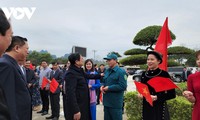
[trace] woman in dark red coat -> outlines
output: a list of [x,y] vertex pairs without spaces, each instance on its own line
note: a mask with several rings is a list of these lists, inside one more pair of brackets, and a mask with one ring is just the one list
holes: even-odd
[[[190,102],[194,104],[193,109],[192,116],[192,120],[200,120],[200,72],[197,72],[194,74],[189,75],[187,83],[188,89],[188,90],[183,92],[183,94]],[[197,51],[196,54],[196,62],[199,68],[200,66],[200,51]]]

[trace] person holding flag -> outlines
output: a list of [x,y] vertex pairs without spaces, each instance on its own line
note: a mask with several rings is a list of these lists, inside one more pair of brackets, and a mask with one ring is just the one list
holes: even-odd
[[43,60],[41,64],[43,68],[40,72],[39,77],[40,77],[39,81],[40,89],[40,93],[42,101],[42,110],[37,112],[37,113],[41,113],[42,117],[43,115],[47,115],[48,114],[49,106],[49,83],[48,85],[43,83],[48,83],[48,79],[50,78],[50,72],[52,71],[48,66],[47,62],[44,60]]
[[59,63],[57,62],[52,62],[52,66],[53,70],[50,73],[50,97],[51,109],[52,115],[48,117],[45,118],[48,119],[58,120],[60,113],[60,92],[61,90],[59,86],[58,88],[59,83],[60,85],[63,79],[63,74],[62,70],[59,69]]
[[[170,80],[170,75],[165,71],[160,69],[159,66],[162,62],[162,55],[159,53],[155,51],[149,51],[147,54],[147,60],[148,70],[142,73],[141,79],[141,83],[142,83],[148,86],[148,90],[146,87],[146,94],[147,92],[151,95],[148,96],[152,98],[149,98],[152,99],[153,103],[154,104],[150,104],[149,100],[146,96],[139,95],[140,98],[143,98],[143,109],[142,114],[143,120],[170,120],[169,112],[168,112],[166,100],[172,99],[176,97],[175,90],[174,88],[170,89],[171,88],[166,88],[171,90],[159,91],[161,92],[156,92],[158,89],[155,90],[153,87],[148,84],[148,80],[149,81],[154,78],[158,77],[167,78]],[[159,83],[157,87],[163,88],[162,87],[164,86],[160,86],[160,84]],[[157,79],[158,82],[161,79]],[[165,85],[167,85],[166,83]],[[148,91],[149,89],[149,93]]]
[[[59,105],[60,99],[60,94],[61,90],[59,86],[58,88],[59,83],[60,85],[63,79],[63,74],[62,70],[59,69],[59,63],[57,62],[53,62],[52,65],[53,70],[50,73],[50,99],[51,107],[52,115],[48,117],[45,118],[48,119],[58,120],[60,112],[60,103]],[[53,87],[54,89],[51,88]]]

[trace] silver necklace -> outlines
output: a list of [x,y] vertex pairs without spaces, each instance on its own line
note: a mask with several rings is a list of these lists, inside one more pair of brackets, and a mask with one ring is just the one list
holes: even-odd
[[161,74],[160,73],[163,71],[161,69],[160,72],[157,74],[153,76],[149,76],[147,75],[147,71],[145,72],[145,76],[149,78],[152,78],[157,76]]

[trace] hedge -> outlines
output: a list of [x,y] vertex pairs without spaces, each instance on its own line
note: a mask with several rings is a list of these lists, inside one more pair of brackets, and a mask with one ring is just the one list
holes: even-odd
[[178,96],[182,96],[182,91],[188,90],[187,89],[187,82],[181,82],[183,83],[178,83],[177,86],[181,89],[176,89],[176,95]]
[[139,54],[137,55],[132,55],[126,58],[120,60],[119,62],[124,65],[136,65],[145,64],[146,63],[147,55],[145,54]]
[[182,46],[176,46],[172,47],[169,47],[168,50],[168,55],[179,54],[191,54],[195,52],[195,51],[186,47]]
[[171,100],[167,101],[168,106],[171,119],[172,120],[191,120],[192,110],[192,104],[185,98],[181,96],[177,96],[176,98]]
[[[181,96],[177,96],[175,99],[169,100],[167,102],[169,110],[171,120],[191,120],[192,104],[183,97]],[[128,120],[141,120],[142,110],[142,100],[137,97],[137,92],[127,92],[125,95],[125,101],[126,115],[127,113]]]
[[125,107],[128,120],[139,120],[143,119],[141,118],[142,106],[142,100],[138,99],[137,94],[137,92],[127,92],[125,95]]
[[146,56],[147,52],[147,51],[143,49],[139,48],[133,48],[135,49],[131,49],[124,52],[124,55],[132,55],[141,54],[145,54]]
[[174,61],[173,59],[169,59],[168,62],[168,67],[180,66],[182,64],[178,64],[180,63]]

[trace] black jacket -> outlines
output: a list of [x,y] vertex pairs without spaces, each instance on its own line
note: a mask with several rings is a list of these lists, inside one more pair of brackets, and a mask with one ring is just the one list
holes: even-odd
[[0,57],[0,85],[4,91],[6,98],[8,106],[9,111],[11,116],[11,120],[30,120],[31,118],[31,97],[28,89],[26,83],[26,81],[20,68],[18,64],[15,59],[14,59],[8,55],[5,54],[1,59]]
[[67,72],[65,77],[66,87],[65,85],[66,91],[66,116],[67,116],[66,120],[73,120],[74,113],[75,114],[79,112],[81,113],[81,120],[91,120],[90,107],[89,89],[88,86],[86,78],[98,79],[102,77],[101,76],[97,74],[97,75],[90,74],[90,75],[84,73],[83,69],[81,68],[79,68],[73,65],[72,64],[69,68],[68,72]]
[[34,71],[28,68],[26,68],[26,76],[27,84],[32,83],[30,84],[34,84],[35,83],[37,79]]
[[182,74],[182,79],[185,81],[187,81],[188,76],[191,74],[192,74],[190,70],[185,70],[187,71],[183,71]]
[[8,108],[5,97],[5,95],[2,88],[0,86],[0,120],[10,120],[10,116]]
[[175,89],[170,90],[161,92],[156,92],[153,87],[150,86],[147,82],[152,78],[159,76],[159,77],[170,78],[169,74],[165,71],[162,70],[158,68],[159,69],[154,70],[150,70],[145,72],[144,71],[141,77],[141,82],[147,85],[149,89],[150,94],[153,95],[157,95],[157,100],[153,102],[153,107],[145,100],[147,99],[143,99],[143,109],[142,113],[143,117],[143,120],[170,120],[170,118],[167,105],[166,100],[172,99],[176,97],[175,90]]

